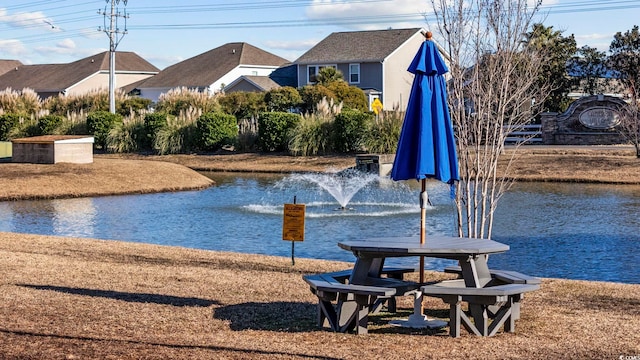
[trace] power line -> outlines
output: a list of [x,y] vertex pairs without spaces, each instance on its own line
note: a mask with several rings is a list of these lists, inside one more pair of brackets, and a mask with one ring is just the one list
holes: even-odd
[[[400,22],[434,20],[434,14],[424,14],[413,13],[407,14],[337,17],[318,19],[291,19],[259,21],[210,22],[200,23],[162,23],[130,26],[129,29],[142,31],[175,30],[229,29],[250,27],[257,28],[279,28],[288,27],[295,28],[333,25],[342,26],[349,25],[386,24]],[[169,13],[177,14],[199,12],[217,12],[300,7],[333,5],[336,3],[326,2],[314,3],[309,0],[272,0],[260,2],[250,1],[236,2],[217,2],[213,4],[201,5],[185,4],[165,6],[148,6],[128,7],[129,13],[134,13],[140,17],[147,15]],[[640,3],[636,0],[615,0],[604,2],[600,0],[580,0],[558,4],[542,6],[540,10],[546,14],[582,13],[599,11],[628,10],[640,8]],[[73,8],[75,11],[42,17],[42,20],[50,20],[55,16],[53,24],[79,24],[88,20],[95,19],[95,16],[71,16],[81,14],[88,14],[90,10],[81,10],[83,6],[94,2],[83,2],[46,9],[48,10]],[[86,33],[86,28],[77,28],[48,35],[25,35],[12,38],[27,43],[45,42],[65,38],[83,37]],[[67,0],[47,0],[45,1],[34,1],[18,5],[4,7],[11,10],[33,8],[44,4],[63,3]],[[349,4],[386,2],[391,0],[352,0]],[[42,24],[34,24],[22,28],[41,28]]]
[[[117,47],[121,40],[128,32],[126,24],[126,20],[128,16],[125,10],[121,13],[117,7],[121,1],[121,0],[110,0],[111,4],[110,12],[108,14],[106,6],[104,11],[100,13],[104,16],[105,24],[103,29],[98,28],[99,31],[103,31],[108,35],[110,43],[109,54],[110,52],[109,81],[109,96],[110,112],[115,114],[115,55]],[[123,18],[125,25],[124,30],[120,30],[118,26],[119,19]],[[126,7],[127,0],[122,0]],[[109,24],[107,26],[107,19],[109,20]]]

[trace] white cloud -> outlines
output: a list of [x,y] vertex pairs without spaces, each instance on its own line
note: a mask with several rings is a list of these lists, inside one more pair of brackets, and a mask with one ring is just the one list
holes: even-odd
[[316,45],[320,41],[316,39],[314,40],[308,40],[286,41],[276,41],[270,40],[265,42],[266,46],[273,49],[290,50],[307,50]]
[[53,20],[47,17],[41,12],[26,12],[10,14],[4,9],[0,9],[0,23],[4,23],[10,27],[19,28],[35,28],[55,30],[56,29],[53,25]]
[[25,47],[20,41],[16,40],[0,40],[0,53],[9,54],[13,56],[18,55],[22,55],[27,53],[27,49]]
[[345,27],[350,29],[365,30],[378,29],[390,27],[395,28],[418,27],[423,27],[426,25],[425,14],[432,14],[429,2],[424,0],[403,0],[364,2],[351,2],[344,0],[314,0],[312,4],[306,9],[306,14],[309,19],[320,21],[325,20],[329,24],[340,24]]
[[52,46],[42,46],[34,48],[34,52],[43,58],[52,60],[51,59],[55,58],[60,60],[57,62],[70,62],[105,51],[104,49],[86,48],[77,47],[76,43],[70,39],[65,39]]
[[589,34],[574,35],[579,48],[585,45],[595,48],[601,51],[608,51],[611,43],[614,37],[613,33],[604,34],[606,33],[593,33]]
[[65,49],[72,50],[76,48],[76,45],[74,41],[70,39],[67,38],[57,43],[56,46],[61,49]]

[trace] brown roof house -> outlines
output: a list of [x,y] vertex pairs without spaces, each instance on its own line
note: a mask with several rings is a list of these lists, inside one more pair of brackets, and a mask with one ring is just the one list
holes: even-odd
[[212,94],[224,90],[227,84],[231,84],[243,76],[252,78],[245,78],[248,82],[240,87],[247,85],[254,87],[262,87],[268,89],[275,84],[264,80],[275,70],[290,62],[285,59],[244,42],[226,44],[168,67],[139,85],[140,96],[155,101],[159,100],[160,95],[172,89],[182,87]]
[[[59,64],[25,65],[16,66],[0,76],[0,89],[11,88],[17,90],[29,88],[35,91],[40,97],[44,98],[60,94],[69,95],[77,95],[86,93],[93,90],[109,88],[109,52],[103,52],[71,63]],[[130,84],[152,76],[158,73],[160,70],[133,52],[116,52],[115,61],[115,83],[117,88],[123,88]]]
[[297,67],[298,87],[315,83],[318,71],[324,67],[333,67],[341,71],[350,85],[354,85],[364,90],[368,96],[370,105],[377,97],[383,104],[384,108],[391,109],[395,106],[399,106],[402,111],[406,108],[413,79],[413,75],[409,73],[407,69],[419,48],[420,44],[425,40],[422,28],[411,28],[407,29],[393,29],[369,31],[345,32],[332,33],[293,62]]
[[18,67],[23,65],[20,61],[16,60],[6,60],[0,59],[0,75],[1,75],[11,70],[15,70]]

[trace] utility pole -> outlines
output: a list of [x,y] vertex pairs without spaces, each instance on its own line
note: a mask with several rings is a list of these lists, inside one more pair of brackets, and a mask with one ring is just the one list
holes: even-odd
[[[109,86],[109,111],[115,114],[115,55],[118,44],[127,33],[126,20],[129,16],[126,12],[120,13],[116,6],[122,1],[126,7],[127,0],[106,0],[107,5],[110,2],[110,12],[107,12],[107,7],[106,5],[103,11],[99,10],[98,13],[104,16],[104,28],[99,27],[98,30],[106,33],[109,38],[110,44]],[[120,30],[118,23],[119,18],[124,19],[124,30]]]

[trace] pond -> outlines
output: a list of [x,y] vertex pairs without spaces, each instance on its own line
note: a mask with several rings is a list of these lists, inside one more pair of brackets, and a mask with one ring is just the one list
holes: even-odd
[[[387,236],[417,236],[419,232],[419,184],[415,181],[395,182],[385,178],[362,176],[347,177],[346,182],[326,185],[331,180],[305,175],[208,174],[218,184],[205,190],[172,193],[51,200],[0,202],[0,231],[129,241],[212,250],[262,254],[291,257],[291,243],[282,239],[283,203],[306,203],[305,240],[295,244],[295,257],[353,261],[353,255],[339,248],[336,243],[342,240]],[[535,276],[633,283],[640,283],[640,250],[640,186],[543,183],[518,183],[502,198],[496,214],[493,239],[510,245],[510,251],[490,257],[490,267],[519,271]],[[427,188],[431,203],[427,210],[427,236],[434,234],[456,235],[455,210],[448,185],[430,181]],[[429,258],[425,268],[439,270],[452,263],[446,260]],[[401,259],[404,265],[412,264],[415,259]],[[337,196],[330,195],[329,190],[337,191]]]

